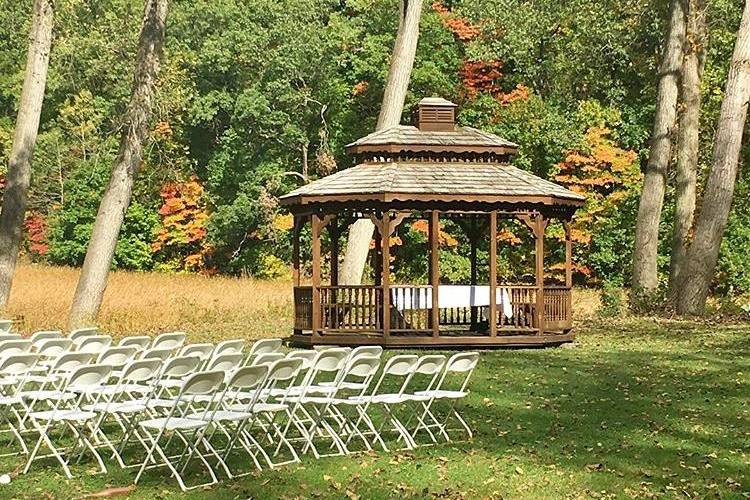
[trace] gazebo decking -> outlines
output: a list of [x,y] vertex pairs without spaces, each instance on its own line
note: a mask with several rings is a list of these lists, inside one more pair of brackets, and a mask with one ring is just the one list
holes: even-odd
[[[572,271],[572,247],[569,222],[575,210],[585,199],[580,195],[508,164],[518,146],[493,135],[471,128],[454,126],[454,104],[440,99],[424,99],[419,105],[417,127],[400,126],[371,134],[348,146],[349,152],[358,156],[362,163],[299,188],[280,199],[294,214],[294,289],[295,323],[291,341],[298,345],[355,345],[376,344],[386,346],[532,346],[555,345],[573,340],[571,301]],[[428,220],[429,285],[394,284],[391,275],[391,239],[399,225],[408,218]],[[535,238],[535,280],[533,284],[497,283],[498,219],[520,220]],[[343,228],[360,218],[370,219],[377,229],[372,256],[373,284],[353,285],[339,284],[339,243]],[[450,218],[463,228],[471,247],[471,279],[464,285],[441,284],[439,264],[439,227],[442,218]],[[561,220],[565,235],[565,277],[563,285],[552,286],[544,281],[544,233],[550,219]],[[300,283],[300,234],[303,226],[310,222],[312,273],[309,286]],[[329,235],[329,280],[322,282],[322,243],[324,231]],[[481,241],[488,245],[486,262],[479,262],[478,250]],[[486,264],[486,283],[479,283],[479,267]]]

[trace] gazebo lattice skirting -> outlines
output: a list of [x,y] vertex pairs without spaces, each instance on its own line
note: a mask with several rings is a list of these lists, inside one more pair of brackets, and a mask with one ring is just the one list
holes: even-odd
[[[440,99],[423,99],[417,111],[417,127],[400,126],[371,134],[348,146],[349,151],[364,160],[360,164],[301,187],[281,199],[295,216],[293,250],[295,323],[291,341],[298,345],[470,346],[514,346],[555,345],[572,340],[572,249],[570,221],[576,209],[584,200],[582,196],[508,164],[518,146],[495,136],[472,128],[454,126],[455,105]],[[394,284],[391,274],[391,239],[399,225],[408,217],[428,220],[428,251],[429,285]],[[535,281],[532,286],[497,283],[498,219],[515,218],[527,226],[535,241]],[[370,218],[376,229],[371,261],[374,275],[373,284],[351,285],[339,283],[339,241],[343,229],[359,218]],[[470,243],[471,279],[467,285],[441,285],[439,262],[439,227],[442,218],[450,218],[463,228]],[[561,220],[565,235],[565,277],[563,286],[545,285],[544,264],[545,229],[551,219]],[[311,274],[309,286],[301,283],[300,232],[308,222],[311,229]],[[483,238],[488,239],[487,283],[478,283],[478,245]],[[327,231],[330,243],[329,277],[323,282],[322,242]]]

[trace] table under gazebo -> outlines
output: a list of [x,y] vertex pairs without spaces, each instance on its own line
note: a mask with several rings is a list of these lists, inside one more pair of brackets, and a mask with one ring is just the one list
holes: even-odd
[[[347,146],[347,151],[355,156],[359,164],[300,187],[280,199],[295,217],[293,251],[295,324],[291,342],[298,345],[465,346],[510,346],[555,345],[573,340],[571,301],[572,273],[572,247],[570,221],[575,211],[585,200],[583,196],[509,164],[518,146],[493,134],[455,124],[455,104],[439,98],[424,98],[418,105],[415,127],[401,125],[372,133]],[[498,283],[498,220],[518,219],[534,237],[534,284]],[[409,219],[427,220],[428,284],[394,284],[392,277],[392,240],[400,224]],[[355,285],[339,284],[340,240],[344,229],[359,218],[371,219],[376,229],[371,253],[372,283]],[[440,283],[440,223],[447,218],[463,228],[468,239],[471,268],[469,283],[453,284]],[[564,233],[564,282],[555,286],[545,283],[545,231],[550,220],[561,221]],[[303,284],[300,245],[302,229],[309,222],[311,241],[311,267],[309,284]],[[328,242],[327,280],[323,280],[323,240]],[[488,243],[486,262],[479,262],[479,242]],[[479,267],[486,264],[488,280],[479,284]]]

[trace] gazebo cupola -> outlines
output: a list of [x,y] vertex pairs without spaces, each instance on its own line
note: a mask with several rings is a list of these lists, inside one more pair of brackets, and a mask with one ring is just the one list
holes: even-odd
[[[509,164],[519,146],[490,133],[456,123],[456,104],[434,97],[422,99],[414,112],[415,125],[399,125],[371,133],[345,147],[359,164],[300,187],[280,199],[295,216],[294,256],[295,316],[294,343],[307,345],[330,344],[346,345],[377,344],[388,346],[456,345],[469,346],[558,344],[572,340],[571,327],[572,247],[569,222],[575,211],[585,200],[583,196]],[[391,274],[391,239],[400,224],[407,218],[427,219],[429,283],[419,285],[394,283]],[[527,225],[535,239],[535,283],[528,284],[497,283],[499,217],[516,219]],[[342,230],[361,217],[371,220],[377,229],[372,257],[373,278],[362,285],[339,284],[338,276],[339,252]],[[438,245],[440,218],[452,218],[464,229],[470,243],[471,277],[468,283],[450,284],[441,282]],[[565,229],[565,286],[547,286],[544,277],[544,232],[552,218],[561,220]],[[311,283],[303,286],[300,268],[300,230],[308,221],[311,225]],[[322,235],[327,229],[329,236],[329,272],[326,281],[323,276]],[[487,244],[487,262],[479,262],[479,244]],[[479,283],[479,266],[486,266],[488,279]]]

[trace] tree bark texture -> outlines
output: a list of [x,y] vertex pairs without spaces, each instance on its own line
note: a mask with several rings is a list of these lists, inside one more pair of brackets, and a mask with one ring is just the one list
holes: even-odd
[[738,168],[739,158],[750,95],[750,0],[746,0],[736,40],[715,135],[712,165],[706,184],[701,209],[696,221],[694,238],[687,251],[683,282],[680,288],[676,310],[681,314],[695,315],[703,313],[718,258],[722,238],[730,211]]
[[159,68],[164,41],[168,0],[147,0],[139,38],[132,94],[126,112],[118,154],[114,163],[110,180],[102,198],[69,315],[69,324],[72,329],[95,322],[101,305],[120,230],[131,198],[133,183],[141,161],[144,142],[147,136],[155,83]]
[[686,26],[684,0],[672,0],[665,46],[659,71],[659,79],[653,131],[649,156],[645,170],[642,190],[637,218],[633,256],[633,270],[632,281],[633,289],[649,292],[655,290],[658,285],[657,260],[660,221],[663,204],[667,172],[671,159],[673,129],[676,121],[680,74],[682,63]]
[[[396,39],[376,130],[380,130],[398,125],[399,126],[414,62],[419,34],[419,25],[422,8],[422,0],[401,0],[399,27]],[[350,226],[344,259],[341,268],[340,284],[360,284],[361,282],[375,226],[367,217],[356,221]]]
[[686,251],[693,222],[696,203],[696,189],[698,165],[701,100],[701,81],[705,61],[706,33],[705,7],[702,0],[688,0],[687,30],[680,88],[681,98],[681,113],[679,119],[675,193],[675,210],[670,272],[670,297],[676,297],[680,284],[680,276],[684,266]]
[[6,178],[6,183],[0,215],[0,308],[8,303],[20,245],[22,239],[27,200],[27,192],[30,184],[33,156],[39,125],[45,90],[53,28],[54,8],[51,0],[35,0],[34,5],[32,24],[24,79]]

